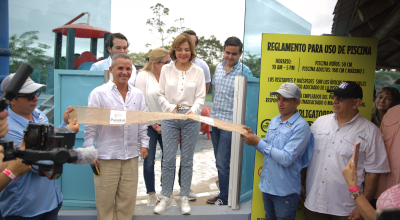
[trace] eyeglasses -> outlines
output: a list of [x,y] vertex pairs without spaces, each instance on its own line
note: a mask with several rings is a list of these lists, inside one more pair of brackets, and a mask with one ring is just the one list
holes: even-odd
[[163,63],[164,64],[168,64],[172,61],[170,60],[169,60],[165,62],[158,62],[159,64]]
[[345,97],[335,96],[334,97],[335,99],[336,97],[339,102],[343,102],[346,98]]
[[19,97],[23,97],[27,98],[28,101],[33,101],[35,98],[35,96],[39,97],[41,93],[41,90],[38,90],[34,92],[29,94],[22,95],[16,96]]

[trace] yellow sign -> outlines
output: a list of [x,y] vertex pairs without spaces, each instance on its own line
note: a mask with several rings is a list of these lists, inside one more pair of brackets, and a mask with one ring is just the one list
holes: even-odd
[[[326,36],[291,35],[277,34],[263,34],[262,43],[261,68],[257,136],[265,138],[267,128],[271,119],[279,114],[277,106],[277,97],[269,93],[279,89],[280,85],[286,82],[291,82],[298,85],[302,93],[301,103],[298,109],[301,115],[311,126],[315,119],[321,116],[333,113],[333,95],[325,90],[335,89],[344,81],[355,81],[363,88],[363,102],[359,109],[361,115],[367,119],[371,118],[373,99],[374,82],[377,50],[377,38],[361,38]],[[263,155],[256,151],[253,193],[252,220],[259,220],[264,219],[265,215],[262,198],[262,194],[258,186],[260,179],[260,175],[263,164]],[[304,219],[302,203],[295,219]]]

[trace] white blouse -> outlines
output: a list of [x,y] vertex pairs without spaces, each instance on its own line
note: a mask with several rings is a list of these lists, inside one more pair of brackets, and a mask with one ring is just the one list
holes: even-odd
[[186,71],[181,71],[176,68],[175,62],[171,62],[171,63],[162,67],[161,72],[159,83],[158,98],[161,107],[164,112],[172,112],[177,105],[182,105],[185,107],[189,107],[192,112],[196,114],[201,114],[202,108],[204,104],[205,100],[205,82],[204,73],[202,69],[195,64],[191,64],[190,68]]
[[[144,71],[139,72],[139,73],[136,78],[135,87],[141,90],[145,98],[146,106],[149,112],[162,112],[162,109],[158,101],[158,97],[157,95],[159,84],[157,80],[154,75],[150,72]],[[156,123],[161,125],[161,121],[154,121],[146,123],[148,126],[152,125]]]

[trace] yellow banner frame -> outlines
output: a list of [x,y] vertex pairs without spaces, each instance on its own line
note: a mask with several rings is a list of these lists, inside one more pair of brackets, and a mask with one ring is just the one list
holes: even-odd
[[[370,120],[372,111],[377,48],[378,39],[374,38],[363,38],[328,36],[292,35],[278,34],[268,34],[264,33],[262,37],[261,71],[260,78],[259,103],[257,128],[257,135],[264,139],[270,120],[279,114],[275,96],[271,96],[270,92],[278,90],[281,84],[288,82],[296,83],[300,87],[302,94],[301,104],[298,108],[303,118],[311,125],[320,116],[333,113],[332,101],[333,95],[325,91],[329,89],[335,89],[344,81],[355,81],[363,88],[363,105],[358,109],[362,116]],[[261,191],[258,186],[263,163],[263,155],[257,151],[255,161],[251,220],[263,220],[265,216]],[[303,204],[299,204],[299,209],[296,216],[297,220],[305,219],[303,212]]]

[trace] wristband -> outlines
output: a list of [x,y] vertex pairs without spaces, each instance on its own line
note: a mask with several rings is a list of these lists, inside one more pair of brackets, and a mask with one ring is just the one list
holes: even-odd
[[15,181],[17,178],[18,177],[14,175],[10,170],[6,169],[4,169],[3,172],[6,176],[8,176],[11,180]]
[[156,126],[152,128],[155,130],[158,128],[158,125],[157,124]]
[[352,193],[360,189],[359,188],[357,185],[351,188],[349,188],[350,193]]

